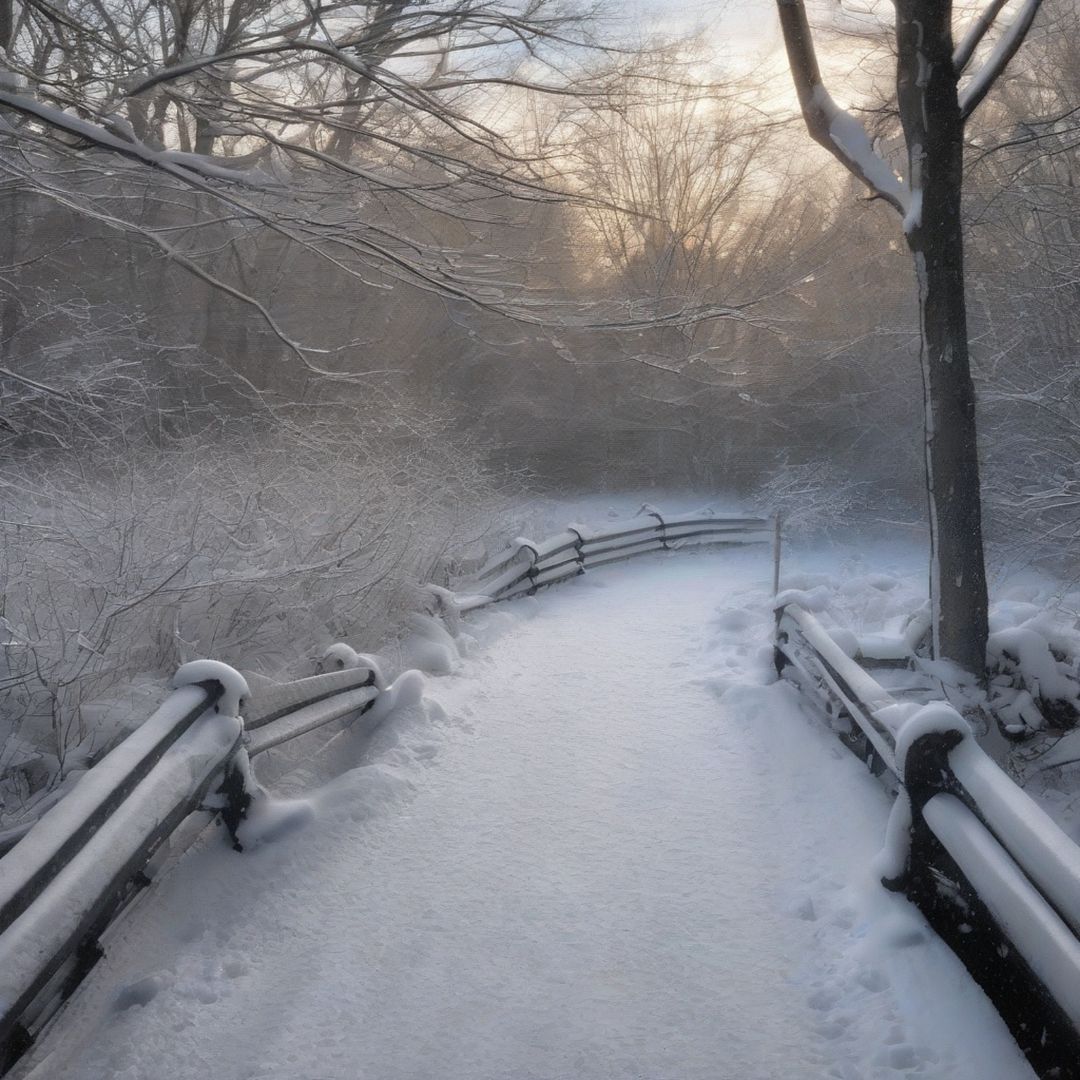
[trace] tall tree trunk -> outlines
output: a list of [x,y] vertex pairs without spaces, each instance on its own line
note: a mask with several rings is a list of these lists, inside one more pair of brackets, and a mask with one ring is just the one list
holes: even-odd
[[208,156],[213,153],[216,139],[213,123],[209,119],[202,117],[195,117],[195,139],[193,149],[196,154]]
[[14,0],[0,0],[0,55],[7,57],[12,43],[15,21]]
[[931,594],[934,656],[950,660],[983,678],[986,664],[987,596],[982,539],[980,487],[974,388],[971,377],[965,300],[961,206],[963,171],[963,126],[952,59],[951,5],[940,0],[897,0],[898,100],[908,148],[910,185],[915,197],[904,227],[915,260],[922,331],[921,359],[925,397],[925,459],[931,533]]
[[16,340],[23,321],[18,285],[19,273],[15,263],[19,262],[21,234],[25,226],[23,218],[28,200],[22,195],[13,181],[0,189],[0,275],[0,358],[6,366],[18,352]]

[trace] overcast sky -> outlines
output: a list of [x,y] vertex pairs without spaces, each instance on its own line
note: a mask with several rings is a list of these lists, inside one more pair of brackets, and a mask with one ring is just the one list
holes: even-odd
[[701,29],[709,29],[731,52],[754,54],[772,50],[780,44],[779,25],[774,0],[634,0],[641,23],[648,32],[674,35]]

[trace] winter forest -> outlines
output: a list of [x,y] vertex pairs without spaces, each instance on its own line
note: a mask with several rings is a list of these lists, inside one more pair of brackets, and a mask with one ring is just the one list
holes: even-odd
[[[519,534],[543,539],[577,519],[634,529],[655,510],[748,515],[782,536],[776,585],[824,634],[799,623],[804,648],[882,669],[907,661],[1063,838],[1080,838],[1080,9],[1074,0],[0,0],[0,855],[6,836],[73,794],[161,702],[180,666],[207,657],[243,671],[250,693],[378,657],[393,685],[404,740],[328,764],[325,735],[264,757],[260,783],[281,798],[306,799],[306,816],[336,822],[363,779],[365,813],[400,817],[404,790],[444,783],[450,805],[467,805],[451,779],[421,781],[425,729],[473,713],[464,681],[438,693],[409,682],[411,668],[464,680],[461,665],[490,663],[493,693],[511,681],[497,659],[474,659],[504,637],[545,656],[542,620],[594,620],[560,662],[579,666],[571,709],[603,716],[620,698],[589,665],[627,662],[639,680],[667,664],[661,615],[646,649],[623,620],[648,620],[655,604],[712,635],[690,663],[713,708],[730,712],[748,742],[780,715],[782,784],[813,816],[819,784],[852,790],[840,841],[868,862],[885,834],[884,811],[863,775],[822,748],[848,710],[817,703],[820,746],[806,710],[765,684],[784,610],[763,583],[774,567],[766,549],[677,554],[618,574],[571,615],[576,582],[459,626],[469,605],[452,601]],[[671,1060],[610,1038],[603,1069],[583,1049],[520,1031],[441,1071],[386,1042],[355,1072],[335,1058],[244,1072],[243,1053],[222,1036],[212,1059],[223,1077],[1018,1077],[1053,1073],[994,1002],[1027,1059],[936,935],[922,948],[956,995],[944,1013],[922,998],[913,1015],[883,1001],[916,980],[909,953],[881,928],[896,913],[878,914],[868,954],[847,953],[841,915],[815,947],[840,957],[792,1010],[819,994],[827,1023],[849,1033],[758,1042],[710,1073],[712,1049],[669,989]],[[130,932],[169,976],[119,960],[123,1021],[111,1019],[106,1049],[25,1076],[212,1075],[194,1048],[183,1070],[152,1071],[145,1036],[122,1027],[166,1002],[182,1011],[206,988],[193,972],[205,943],[165,948],[145,918]],[[761,824],[771,816],[752,785],[727,805],[648,725],[626,730],[658,761],[660,786],[699,794],[702,834],[708,814],[745,814],[748,842],[827,862],[823,839],[800,824],[788,842]],[[272,891],[290,864],[252,861],[255,885],[217,851],[181,869],[163,908],[173,917],[213,878],[218,903],[253,887]],[[1064,990],[1025,953],[1065,1042],[1080,1031],[1080,967]],[[412,887],[388,852],[384,896],[368,900],[405,938],[425,917],[395,907]],[[516,743],[569,819],[554,748]],[[434,1033],[453,1026],[422,979],[421,1002],[395,1006]],[[849,909],[776,879],[788,913]],[[305,824],[304,874],[338,848]],[[77,1003],[70,1019],[79,1039],[97,1038],[105,1021]],[[297,802],[265,825],[267,842],[293,832]],[[581,737],[558,710],[536,721],[573,743]],[[766,968],[780,970],[782,948],[753,935]],[[672,957],[659,958],[638,991],[651,994]],[[533,677],[530,701],[569,694]],[[681,833],[655,826],[664,851],[679,850]],[[873,676],[900,697],[912,689],[895,674]],[[488,947],[460,936],[458,960]],[[505,775],[493,749],[476,768]]]

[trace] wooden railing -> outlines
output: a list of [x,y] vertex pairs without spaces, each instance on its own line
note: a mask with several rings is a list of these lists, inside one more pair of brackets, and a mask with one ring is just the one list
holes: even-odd
[[[910,896],[992,999],[1039,1075],[1080,1078],[1080,850],[978,747],[965,721],[948,705],[899,702],[839,646],[815,617],[794,602],[777,607],[776,669],[825,707],[840,738],[896,793],[882,883]],[[100,956],[99,936],[148,880],[144,871],[155,850],[194,812],[221,816],[236,849],[242,849],[244,819],[260,794],[249,759],[325,724],[369,711],[386,685],[375,663],[335,646],[323,674],[261,689],[254,697],[237,671],[211,661],[197,661],[178,670],[170,697],[142,725],[110,752],[18,839],[0,861],[0,1072],[12,1064]],[[773,542],[779,557],[778,523],[757,517],[665,516],[650,510],[648,523],[604,530],[575,525],[543,541],[517,540],[453,592],[432,588],[438,607],[451,619],[479,607],[520,596],[599,567],[651,552],[695,545]]]
[[[249,761],[270,749],[330,723],[368,712],[386,686],[376,663],[342,646],[334,646],[323,661],[324,673],[250,693],[242,675],[226,665],[206,660],[184,665],[172,680],[173,690],[153,715],[91,767],[72,789],[34,820],[0,835],[0,1073],[10,1067],[100,957],[100,935],[148,881],[145,870],[154,853],[190,815],[202,812],[222,819],[237,850],[243,850],[243,822],[260,792]],[[485,604],[525,594],[596,567],[651,551],[704,543],[742,543],[772,539],[771,523],[757,518],[692,516],[665,518],[653,510],[641,526],[596,530],[577,525],[539,544],[518,540],[467,583],[465,596],[433,588],[447,614],[457,615]]]
[[0,1072],[16,1060],[102,954],[98,941],[103,931],[149,881],[144,870],[156,850],[192,814],[202,812],[221,817],[237,850],[242,849],[242,825],[253,801],[262,796],[250,770],[250,757],[348,714],[358,715],[370,708],[385,684],[375,665],[329,673],[269,687],[251,699],[241,674],[223,664],[198,660],[178,670],[169,696],[147,720],[95,765],[62,798],[26,829],[0,861]]
[[471,577],[458,585],[456,593],[457,611],[464,612],[492,603],[535,592],[539,588],[561,582],[592,569],[660,550],[676,550],[699,545],[728,545],[777,542],[775,520],[770,518],[695,514],[666,516],[655,510],[648,510],[643,524],[628,528],[623,524],[607,529],[576,524],[540,542],[519,538]]
[[[1040,1075],[1080,1078],[1080,849],[980,750],[964,720],[946,703],[926,705],[898,701],[839,646],[813,615],[793,602],[777,608],[776,667],[829,712],[836,734],[896,793],[882,883],[911,897],[989,995]],[[183,666],[173,680],[174,690],[153,715],[86,773],[70,791],[20,835],[0,861],[0,1072],[11,1065],[101,955],[100,935],[147,882],[146,867],[155,850],[193,813],[220,815],[237,850],[243,848],[243,821],[260,794],[249,759],[313,729],[372,709],[385,685],[375,662],[334,646],[323,674],[261,689],[254,697],[236,670],[206,660]],[[448,618],[563,581],[592,569],[651,552],[702,544],[774,543],[778,563],[779,539],[777,522],[755,517],[665,516],[649,510],[647,524],[598,529],[575,525],[543,541],[517,540],[453,592],[432,588],[437,605]]]
[[1039,1076],[1080,1078],[1080,849],[978,746],[966,721],[946,702],[922,705],[897,701],[837,645],[815,616],[793,602],[777,608],[776,669],[825,706],[837,735],[897,794],[884,853],[883,884],[908,896],[959,957],[995,1005]]

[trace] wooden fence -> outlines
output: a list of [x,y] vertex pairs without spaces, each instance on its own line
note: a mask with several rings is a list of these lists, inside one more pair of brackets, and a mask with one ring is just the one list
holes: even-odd
[[896,795],[884,856],[883,884],[908,896],[962,961],[997,1008],[1038,1075],[1063,1080],[1080,1077],[1080,849],[977,744],[968,723],[946,702],[925,704],[897,701],[840,647],[818,620],[795,602],[777,608],[776,669],[824,707],[838,736]]
[[754,517],[691,514],[665,517],[658,511],[648,511],[648,523],[630,528],[597,529],[583,525],[574,525],[540,542],[519,538],[458,587],[457,610],[464,612],[495,602],[535,593],[537,589],[563,581],[593,569],[660,550],[677,550],[700,545],[738,545],[752,543],[779,543],[775,519]]
[[[238,671],[214,661],[195,661],[176,672],[172,692],[147,720],[91,767],[72,789],[37,818],[0,836],[0,1071],[7,1071],[100,957],[100,935],[149,881],[146,868],[156,850],[194,813],[221,818],[237,851],[242,849],[242,825],[253,800],[261,796],[249,762],[261,753],[335,721],[358,716],[372,708],[386,684],[376,664],[361,656],[357,667],[344,659],[352,650],[330,650],[327,673],[262,688],[252,696]],[[469,593],[455,600],[444,590],[433,590],[452,614],[527,593],[595,567],[652,551],[705,543],[744,543],[772,538],[771,522],[756,518],[692,516],[665,518],[653,511],[644,526],[592,530],[578,525],[540,543],[517,541],[468,582]]]
[[[1080,1079],[1080,850],[977,745],[964,720],[945,703],[925,705],[897,700],[838,645],[812,614],[793,602],[777,608],[776,669],[825,708],[838,735],[896,793],[884,885],[910,896],[992,999],[1039,1075]],[[354,667],[332,650],[332,671],[249,693],[241,675],[222,664],[199,660],[178,670],[172,692],[150,717],[87,772],[70,791],[21,834],[0,860],[0,1072],[12,1065],[100,956],[100,935],[147,882],[146,867],[154,853],[192,813],[221,817],[236,848],[242,849],[243,820],[259,793],[249,759],[302,734],[371,709],[386,685],[376,664],[362,657]],[[773,519],[690,515],[666,517],[653,510],[646,524],[596,529],[575,525],[541,542],[518,539],[454,592],[431,590],[449,619],[637,555],[704,544],[774,543],[779,557],[778,525]]]

